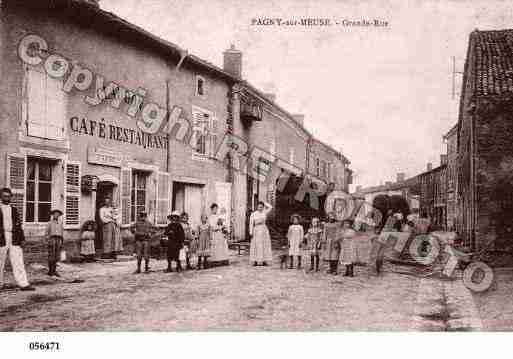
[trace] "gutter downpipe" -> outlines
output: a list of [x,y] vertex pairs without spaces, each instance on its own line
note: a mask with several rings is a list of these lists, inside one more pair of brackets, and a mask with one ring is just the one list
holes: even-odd
[[[169,122],[170,110],[170,81],[168,78],[166,81],[166,109],[168,120]],[[178,63],[175,67],[174,70],[175,74],[179,74],[178,73],[183,62],[188,55],[188,51],[180,49],[180,59]],[[170,162],[170,144],[171,140],[169,134],[168,134],[167,138],[167,142],[168,148],[167,146],[166,167],[166,172],[170,173],[169,172]]]

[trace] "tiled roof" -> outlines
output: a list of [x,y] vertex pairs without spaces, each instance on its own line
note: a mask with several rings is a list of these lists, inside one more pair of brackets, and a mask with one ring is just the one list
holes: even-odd
[[477,30],[472,32],[470,36],[471,62],[469,69],[473,73],[467,74],[471,77],[469,79],[474,85],[474,95],[481,96],[509,94],[513,94],[513,29],[507,30],[481,31]]

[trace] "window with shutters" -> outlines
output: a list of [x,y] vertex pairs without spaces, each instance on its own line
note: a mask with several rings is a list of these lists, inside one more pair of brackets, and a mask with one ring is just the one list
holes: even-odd
[[137,218],[140,213],[146,211],[146,186],[148,174],[145,172],[140,171],[132,170],[131,193],[131,211],[130,217],[132,222],[136,221]]
[[50,217],[50,213],[52,201],[52,162],[48,161],[29,157],[27,161],[26,200],[26,205],[25,222],[48,222]]
[[192,112],[193,124],[193,132],[191,140],[191,144],[193,148],[193,158],[198,159],[207,159],[213,157],[215,152],[217,127],[217,122],[212,112],[193,106]]
[[66,103],[67,95],[62,89],[62,81],[48,76],[44,71],[30,67],[27,71],[26,101],[27,106],[26,115],[27,135],[30,136],[61,141],[64,137],[64,126],[66,114]]

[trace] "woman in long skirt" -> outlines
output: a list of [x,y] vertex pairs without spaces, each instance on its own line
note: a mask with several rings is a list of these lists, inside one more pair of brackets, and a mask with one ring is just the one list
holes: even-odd
[[340,263],[345,266],[346,270],[344,276],[354,277],[354,264],[357,259],[356,246],[354,242],[354,238],[356,233],[352,228],[353,221],[349,219],[343,220],[342,238],[340,258]]
[[329,263],[329,269],[327,273],[332,274],[337,274],[337,270],[340,253],[340,233],[341,229],[340,227],[340,223],[336,221],[335,213],[331,211],[328,215],[328,222],[324,224],[323,242],[324,244],[323,259]]
[[100,209],[100,216],[102,228],[103,247],[103,252],[104,256],[107,256],[115,259],[117,254],[123,250],[122,241],[119,228],[117,222],[117,216],[116,211],[113,207],[111,203],[111,199],[107,197],[105,200],[104,204]]
[[222,217],[218,213],[218,206],[215,202],[210,206],[211,214],[208,222],[210,226],[211,230],[211,255],[210,259],[213,264],[224,265],[229,264],[229,256],[228,245],[226,237],[224,233],[225,229],[225,224]]
[[263,266],[267,266],[267,263],[272,261],[272,254],[270,233],[266,224],[267,215],[273,207],[267,203],[260,201],[257,206],[257,210],[250,215],[250,226],[249,230],[251,238],[250,251],[250,262],[252,262],[254,266],[257,266],[260,261]]

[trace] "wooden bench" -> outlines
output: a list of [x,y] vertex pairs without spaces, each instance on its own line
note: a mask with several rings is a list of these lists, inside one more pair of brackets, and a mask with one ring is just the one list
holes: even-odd
[[248,241],[242,241],[240,242],[233,242],[229,244],[229,247],[230,249],[235,248],[238,252],[239,257],[241,255],[241,251],[244,250],[245,252],[249,252],[250,246],[250,242]]

